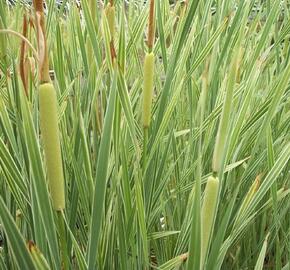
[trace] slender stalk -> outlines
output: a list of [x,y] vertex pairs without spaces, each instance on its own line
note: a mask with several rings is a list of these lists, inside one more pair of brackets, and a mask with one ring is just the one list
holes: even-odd
[[[194,186],[195,190],[194,195],[194,205],[192,211],[192,216],[194,221],[191,225],[191,231],[189,249],[189,259],[187,265],[187,269],[199,269],[199,267],[202,263],[202,259],[201,256],[202,252],[201,223],[201,189],[202,167],[202,149],[203,135],[201,132],[198,143],[198,153],[197,174],[196,181]],[[204,114],[206,104],[207,90],[208,84],[207,86],[208,67],[206,67],[205,71],[202,76],[202,89],[199,106],[199,113],[198,121],[199,119],[200,130],[203,130]]]
[[62,210],[58,210],[60,211],[57,211],[58,220],[59,234],[59,240],[61,252],[62,262],[62,269],[64,270],[68,270],[69,268],[69,257],[67,253],[67,242],[66,235],[65,224]]
[[142,157],[143,163],[142,165],[143,169],[143,174],[145,173],[145,169],[147,164],[147,152],[148,136],[148,128],[144,128],[143,131],[143,159]]

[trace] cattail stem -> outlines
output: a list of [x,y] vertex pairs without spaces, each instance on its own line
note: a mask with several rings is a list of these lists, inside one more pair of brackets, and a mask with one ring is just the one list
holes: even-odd
[[67,244],[66,235],[64,218],[62,214],[62,211],[57,211],[59,227],[59,231],[60,239],[59,238],[61,252],[62,262],[62,269],[64,270],[68,270],[69,268],[69,263],[67,249]]
[[142,165],[143,169],[143,173],[145,173],[145,170],[147,162],[147,152],[148,136],[148,128],[144,128],[143,131],[143,155],[142,159],[143,163]]
[[208,179],[206,187],[204,193],[204,198],[201,213],[201,269],[203,269],[203,266],[207,255],[210,237],[214,226],[215,220],[215,214],[217,206],[218,201],[219,181],[217,177],[213,177],[211,175]]

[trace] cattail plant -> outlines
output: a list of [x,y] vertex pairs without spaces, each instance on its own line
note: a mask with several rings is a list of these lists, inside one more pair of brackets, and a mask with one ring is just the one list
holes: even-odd
[[50,81],[49,72],[49,63],[47,45],[45,34],[45,28],[43,6],[42,0],[38,1],[34,1],[35,8],[38,39],[39,57],[39,74],[40,80],[39,95],[40,121],[41,133],[44,146],[44,151],[46,163],[48,179],[52,202],[54,209],[59,211],[65,209],[64,181],[60,145],[58,123],[57,106],[57,102],[55,90],[53,85]]
[[207,253],[209,244],[210,237],[214,226],[215,220],[215,215],[217,204],[218,199],[219,183],[219,178],[210,176],[208,179],[206,187],[204,192],[204,196],[201,213],[201,269],[203,269],[203,267]]
[[[289,19],[286,0],[259,1],[258,8],[253,6],[253,1],[220,1],[221,5],[213,5],[213,1],[188,0],[146,1],[89,0],[67,1],[60,5],[52,0],[33,0],[35,9],[25,1],[0,0],[0,222],[1,226],[0,269],[147,269],[182,269],[186,270],[237,269],[287,269],[290,257],[288,235],[290,226],[289,129],[289,84],[290,72]],[[33,27],[29,23],[29,13],[33,12]],[[75,2],[80,2],[82,9],[78,11]],[[271,238],[263,243],[269,231]],[[48,9],[43,13],[43,2]]]
[[148,129],[150,125],[151,117],[151,112],[153,92],[154,84],[153,86],[154,70],[154,55],[153,51],[155,31],[154,30],[154,0],[150,0],[150,6],[148,24],[148,39],[147,41],[148,51],[145,55],[143,71],[144,80],[143,85],[143,96],[142,113],[143,135],[143,170],[146,165],[146,155],[147,147],[148,133]]
[[148,53],[146,53],[144,63],[144,74],[143,97],[143,105],[142,118],[143,126],[144,130],[148,129],[150,124],[151,116],[151,111],[153,92],[153,88],[154,66],[154,54],[152,51],[154,43],[154,37],[155,33],[154,28],[154,0],[151,0],[150,3],[149,17],[148,30],[148,39],[147,43],[148,47]]
[[66,255],[66,242],[64,224],[62,213],[65,207],[65,198],[64,181],[59,134],[58,121],[57,99],[55,90],[53,85],[50,81],[49,70],[49,61],[46,37],[44,12],[43,11],[43,0],[34,0],[38,47],[39,59],[39,80],[40,78],[39,95],[40,125],[47,171],[48,184],[50,192],[53,208],[57,211],[59,219],[60,243],[62,255],[63,269],[68,269],[68,259]]

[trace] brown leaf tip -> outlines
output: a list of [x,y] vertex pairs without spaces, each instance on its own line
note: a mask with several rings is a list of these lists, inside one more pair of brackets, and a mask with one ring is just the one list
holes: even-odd
[[31,240],[30,239],[27,243],[28,248],[31,253],[32,251],[35,247],[35,243]]

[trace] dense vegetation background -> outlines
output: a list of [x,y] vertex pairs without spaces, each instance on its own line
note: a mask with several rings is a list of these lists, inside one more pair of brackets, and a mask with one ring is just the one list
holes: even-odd
[[[290,249],[290,201],[289,197],[290,167],[290,63],[289,56],[290,12],[288,1],[273,0],[257,1],[214,0],[194,1],[154,1],[129,1],[46,1],[44,14],[45,25],[42,29],[33,5],[27,1],[0,1],[0,269],[266,269],[289,269]],[[52,132],[59,135],[64,186],[55,189],[65,193],[65,207],[56,208],[51,190],[48,156],[44,128],[39,124],[53,119],[49,112],[40,117],[39,104],[41,90],[49,80],[43,79],[44,47],[47,51],[49,75],[57,96],[57,123]],[[150,89],[149,74],[153,74],[152,108],[143,106],[143,89]],[[152,54],[154,69],[151,73],[143,69],[144,60]],[[217,184],[216,193],[210,190],[213,179]],[[155,29],[152,47],[147,41]],[[144,124],[144,112],[150,119],[150,125]],[[150,33],[150,11],[154,7]],[[204,191],[208,182],[208,192]]]

